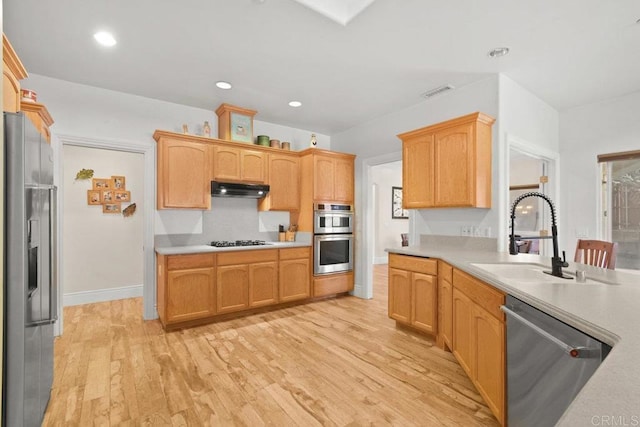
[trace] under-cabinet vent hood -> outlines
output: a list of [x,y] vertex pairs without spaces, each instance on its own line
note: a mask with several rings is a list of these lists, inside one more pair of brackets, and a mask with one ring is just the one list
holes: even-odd
[[230,197],[251,198],[255,198],[257,199],[265,197],[268,193],[270,189],[269,185],[255,184],[229,183],[215,181],[211,181],[211,191],[212,197]]

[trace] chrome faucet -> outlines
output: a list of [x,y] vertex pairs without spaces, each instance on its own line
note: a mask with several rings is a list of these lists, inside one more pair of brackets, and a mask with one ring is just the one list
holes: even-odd
[[514,202],[511,209],[511,222],[510,245],[509,251],[511,255],[518,255],[518,250],[515,238],[515,228],[516,206],[524,199],[530,197],[538,197],[543,199],[549,204],[551,212],[552,224],[551,230],[552,232],[552,236],[540,236],[524,237],[520,239],[546,239],[551,238],[553,242],[553,256],[551,259],[551,272],[545,271],[545,273],[558,277],[567,279],[571,279],[573,277],[564,275],[562,271],[562,267],[568,267],[565,251],[563,251],[563,256],[561,259],[559,255],[555,207],[553,203],[547,195],[537,192],[528,192],[518,197]]

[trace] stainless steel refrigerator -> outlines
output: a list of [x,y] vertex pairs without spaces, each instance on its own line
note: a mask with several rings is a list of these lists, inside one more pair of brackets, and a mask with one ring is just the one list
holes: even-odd
[[49,400],[53,377],[53,325],[57,318],[57,262],[55,246],[56,216],[56,189],[53,185],[53,151],[28,118],[21,113],[4,113],[5,171],[4,253],[5,261],[5,272],[3,283],[5,296],[4,316],[3,401],[3,425],[8,427],[19,426],[40,426]]

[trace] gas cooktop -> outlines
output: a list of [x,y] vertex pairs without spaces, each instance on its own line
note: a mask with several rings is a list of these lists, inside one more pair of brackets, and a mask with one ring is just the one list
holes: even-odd
[[267,245],[270,244],[262,240],[237,240],[233,241],[212,241],[209,246],[218,247],[227,247],[248,246],[254,246]]

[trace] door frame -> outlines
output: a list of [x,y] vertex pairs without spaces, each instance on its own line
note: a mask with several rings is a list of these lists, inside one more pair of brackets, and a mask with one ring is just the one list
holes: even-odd
[[[549,182],[546,193],[550,197],[554,204],[557,212],[561,212],[559,208],[560,202],[559,198],[560,192],[560,157],[559,153],[537,144],[533,143],[506,132],[506,146],[504,152],[503,163],[504,167],[500,169],[500,173],[499,182],[504,183],[499,200],[499,220],[500,224],[498,235],[498,251],[503,252],[507,250],[507,242],[509,234],[510,218],[509,191],[511,158],[510,153],[512,149],[527,155],[547,162],[549,170],[548,169]],[[558,214],[557,223],[560,223]]]
[[[59,199],[58,208],[59,212],[63,212],[64,189],[63,168],[63,149],[65,145],[142,154],[144,158],[144,172],[143,195],[144,205],[142,213],[143,219],[143,319],[148,320],[157,319],[156,302],[154,231],[155,171],[155,144],[148,142],[130,142],[119,140],[111,140],[62,134],[57,134],[53,136],[55,162],[57,169],[54,174],[59,188]],[[63,329],[63,282],[58,279],[58,306],[59,320],[56,324],[56,333],[61,336]],[[58,221],[58,254],[62,253],[63,234],[62,221]],[[63,276],[63,267],[60,263],[58,274],[59,278]]]
[[[375,189],[373,188],[371,167],[402,160],[402,150],[395,152],[362,159],[356,163],[356,168],[360,164],[360,172],[355,176],[360,176],[363,190],[360,195],[356,194],[356,199],[361,198],[361,203],[356,204],[361,207],[362,228],[356,220],[356,283],[353,294],[359,298],[369,299],[373,298],[373,262],[375,251],[374,245],[375,239]],[[412,243],[414,227],[413,212],[409,210],[409,241]]]

